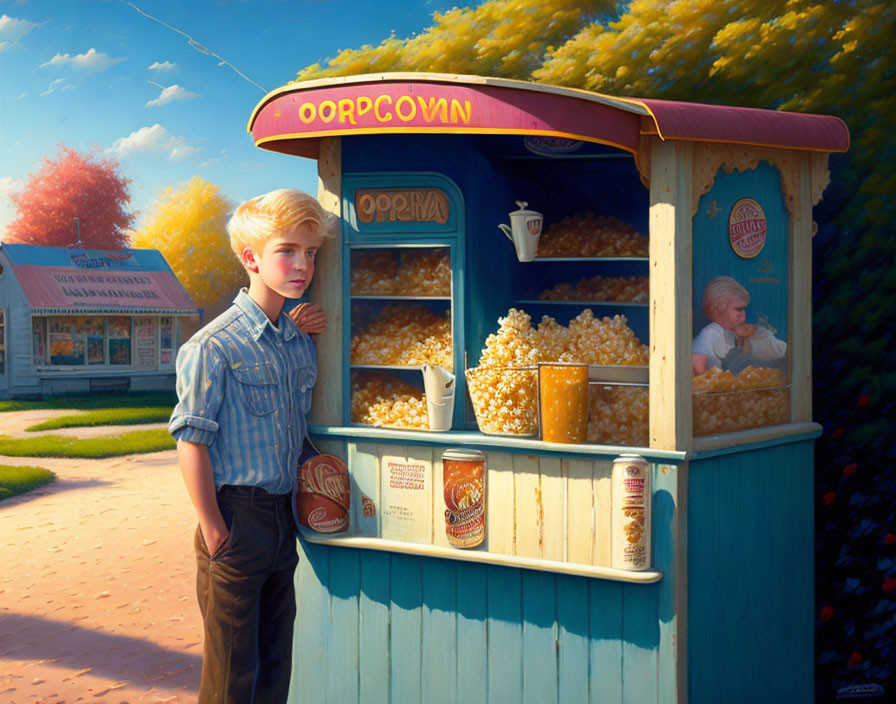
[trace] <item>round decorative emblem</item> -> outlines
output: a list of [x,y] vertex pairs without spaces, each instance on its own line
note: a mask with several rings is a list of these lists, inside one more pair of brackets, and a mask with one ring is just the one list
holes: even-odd
[[544,156],[551,156],[567,154],[577,151],[585,144],[581,141],[567,138],[545,136],[531,135],[524,138],[524,145],[530,152]]
[[757,256],[764,247],[767,236],[767,221],[764,211],[758,202],[751,198],[742,198],[735,203],[729,214],[729,240],[733,249],[738,256],[749,259]]

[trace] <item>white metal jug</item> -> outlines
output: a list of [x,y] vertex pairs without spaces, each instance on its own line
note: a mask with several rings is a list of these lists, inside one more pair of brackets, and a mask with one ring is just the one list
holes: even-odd
[[524,262],[532,261],[535,257],[543,223],[543,217],[541,213],[526,209],[527,203],[523,201],[515,201],[520,209],[509,213],[511,223],[510,227],[503,223],[498,225],[499,229],[513,242],[519,261]]

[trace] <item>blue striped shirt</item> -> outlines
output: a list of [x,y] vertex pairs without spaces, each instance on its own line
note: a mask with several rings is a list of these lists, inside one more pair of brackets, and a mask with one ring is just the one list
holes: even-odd
[[297,464],[306,430],[306,414],[310,411],[312,389],[317,373],[316,351],[310,337],[299,330],[285,313],[281,313],[276,328],[243,288],[230,308],[194,335],[179,351],[176,362],[178,403],[170,419],[169,430],[175,439],[208,445],[216,489],[226,484],[258,486],[272,493],[283,494],[293,490],[297,480]]

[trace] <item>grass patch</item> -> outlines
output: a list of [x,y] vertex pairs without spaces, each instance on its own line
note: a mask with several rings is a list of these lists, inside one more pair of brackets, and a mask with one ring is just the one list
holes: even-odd
[[53,472],[39,467],[0,465],[0,500],[24,493],[55,480],[56,476]]
[[128,408],[160,407],[166,406],[172,409],[177,402],[177,398],[175,392],[142,392],[140,393],[110,393],[83,395],[57,396],[36,400],[14,399],[0,401],[0,413],[5,412],[42,409],[65,409],[82,410]]
[[172,414],[173,406],[154,406],[139,408],[114,408],[94,410],[77,415],[54,418],[28,427],[25,431],[38,431],[77,427],[92,427],[108,425],[126,425],[167,422]]
[[164,450],[175,449],[176,443],[166,429],[144,430],[103,437],[81,439],[50,435],[31,438],[14,439],[0,434],[0,455],[13,456],[42,457],[99,458],[154,452]]

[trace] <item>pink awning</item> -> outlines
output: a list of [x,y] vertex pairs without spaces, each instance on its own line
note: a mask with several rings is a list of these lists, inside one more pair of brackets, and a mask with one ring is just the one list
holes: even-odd
[[664,139],[723,142],[829,152],[845,152],[849,146],[849,134],[845,123],[837,117],[803,113],[647,99],[638,99],[631,102],[644,105],[650,112],[660,137]]
[[390,73],[342,77],[289,84],[265,96],[252,113],[248,127],[258,147],[316,159],[321,137],[397,133],[504,134],[535,135],[582,140],[612,145],[637,154],[642,134],[656,134],[662,139],[717,142],[827,152],[843,152],[849,148],[849,132],[841,119],[831,116],[647,99],[619,98],[581,90],[496,78],[419,73]]
[[32,314],[160,314],[175,315],[196,313],[196,308],[185,290],[173,273],[161,271],[81,271],[70,268],[20,265],[15,267],[15,274],[32,308]]

